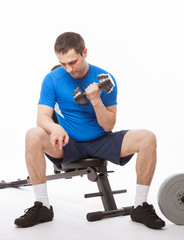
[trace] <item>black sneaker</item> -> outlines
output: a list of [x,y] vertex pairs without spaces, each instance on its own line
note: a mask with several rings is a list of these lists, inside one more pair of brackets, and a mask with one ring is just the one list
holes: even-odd
[[133,209],[130,216],[133,221],[145,224],[148,228],[157,229],[159,229],[165,226],[165,222],[161,219],[160,219],[156,213],[154,208],[153,205],[149,205],[148,203],[144,202],[142,207],[141,204],[134,209]]
[[24,215],[16,219],[15,218],[14,224],[19,226],[20,227],[30,227],[35,225],[41,222],[43,222],[52,221],[52,220],[54,216],[52,205],[49,210],[46,206],[43,206],[43,203],[36,201],[33,207],[29,208],[24,211],[25,213]]

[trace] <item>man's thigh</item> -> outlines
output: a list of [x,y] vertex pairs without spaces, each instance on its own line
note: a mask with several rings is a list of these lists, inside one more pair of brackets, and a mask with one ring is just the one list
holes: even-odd
[[144,142],[148,136],[152,134],[150,131],[143,129],[138,129],[136,130],[131,130],[126,133],[123,140],[121,148],[120,157],[124,157],[128,155],[133,154],[138,152],[142,144],[144,144]]

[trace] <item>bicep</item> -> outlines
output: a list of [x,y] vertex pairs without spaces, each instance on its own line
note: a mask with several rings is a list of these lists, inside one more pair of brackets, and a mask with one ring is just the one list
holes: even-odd
[[52,118],[53,113],[54,109],[51,107],[45,105],[39,104],[38,107],[37,119],[38,119],[44,116],[51,118]]

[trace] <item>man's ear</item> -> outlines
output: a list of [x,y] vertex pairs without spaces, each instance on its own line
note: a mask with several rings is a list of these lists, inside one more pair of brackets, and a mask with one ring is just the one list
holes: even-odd
[[86,47],[83,51],[83,57],[86,58],[87,56],[87,49]]

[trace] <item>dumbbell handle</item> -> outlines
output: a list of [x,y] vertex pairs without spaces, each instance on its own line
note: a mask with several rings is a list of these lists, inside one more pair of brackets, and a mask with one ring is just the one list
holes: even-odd
[[[86,93],[85,92],[81,92],[80,94],[85,97],[86,97]],[[100,89],[102,84],[100,82],[99,84],[98,82],[98,86]],[[79,88],[81,87],[77,87],[76,90]]]
[[[103,85],[101,83],[97,83],[98,87],[102,89],[101,86]],[[80,93],[84,96],[86,96],[86,93],[84,92]]]

